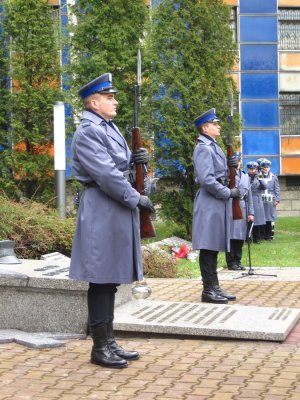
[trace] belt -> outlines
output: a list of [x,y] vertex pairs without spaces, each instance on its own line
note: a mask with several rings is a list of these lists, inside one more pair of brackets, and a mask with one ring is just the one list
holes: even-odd
[[[123,174],[126,179],[130,182],[132,181],[131,170],[125,170],[127,171],[123,171]],[[96,182],[92,181],[93,182],[83,183],[84,188],[85,187],[86,188],[95,187],[99,187],[99,186]]]
[[93,182],[84,183],[83,186],[86,188],[94,187],[98,187],[97,183],[93,181]]
[[221,177],[220,177],[216,179],[218,182],[224,186],[228,187],[229,183],[229,178],[225,176]]
[[127,180],[129,183],[133,184],[135,180],[133,175],[133,171],[131,170],[125,170],[127,171],[123,171],[123,175]]

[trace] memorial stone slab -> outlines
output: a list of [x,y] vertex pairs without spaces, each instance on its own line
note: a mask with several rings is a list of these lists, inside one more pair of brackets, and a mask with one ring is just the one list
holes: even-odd
[[230,305],[219,305],[204,303],[196,303],[146,300],[130,301],[116,309],[114,324],[116,329],[126,331],[134,331],[167,334],[201,336],[277,341],[282,341],[284,340],[300,318],[300,309]]

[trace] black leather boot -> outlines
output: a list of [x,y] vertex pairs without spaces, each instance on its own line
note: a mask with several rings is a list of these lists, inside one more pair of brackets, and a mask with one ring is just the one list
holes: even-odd
[[221,304],[226,304],[228,303],[228,299],[221,295],[217,293],[214,287],[213,283],[205,282],[203,282],[203,290],[201,298],[202,302],[212,303]]
[[230,301],[232,301],[236,300],[236,296],[228,293],[219,286],[219,282],[217,278],[216,281],[214,283],[214,290],[218,295],[223,297]]
[[137,360],[139,357],[139,353],[136,351],[127,351],[117,344],[114,337],[113,327],[113,323],[111,322],[107,325],[108,343],[111,351],[118,356],[126,360]]
[[108,342],[107,330],[107,326],[97,327],[96,328],[92,327],[90,329],[90,333],[93,340],[93,345],[91,353],[91,363],[99,365],[110,368],[124,368],[128,366],[128,364],[126,360],[120,357],[115,353],[111,349]]

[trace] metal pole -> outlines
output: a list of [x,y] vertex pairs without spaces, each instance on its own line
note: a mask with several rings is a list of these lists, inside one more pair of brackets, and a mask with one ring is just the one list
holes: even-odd
[[63,102],[57,101],[54,105],[54,158],[55,180],[56,207],[59,211],[60,218],[66,218],[66,194],[65,175],[66,165],[65,142],[65,108]]

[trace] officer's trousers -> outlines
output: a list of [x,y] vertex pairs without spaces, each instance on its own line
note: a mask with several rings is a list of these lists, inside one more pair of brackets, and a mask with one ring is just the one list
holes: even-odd
[[258,243],[262,240],[264,240],[264,225],[254,225],[253,228],[252,232],[253,238],[253,243]]
[[89,287],[87,297],[88,303],[89,325],[92,328],[103,326],[113,321],[114,317],[115,293],[117,292],[117,288],[118,284],[99,284],[89,283]]
[[203,283],[212,283],[216,281],[217,279],[217,265],[218,251],[214,251],[205,249],[201,249],[199,254],[199,258],[200,270],[202,278]]
[[275,223],[272,221],[266,221],[266,225],[264,225],[264,239],[267,240],[273,240],[274,238],[274,229]]
[[226,258],[227,266],[231,267],[236,265],[237,266],[241,266],[242,250],[244,242],[243,240],[231,239],[230,242],[230,252],[226,252]]

